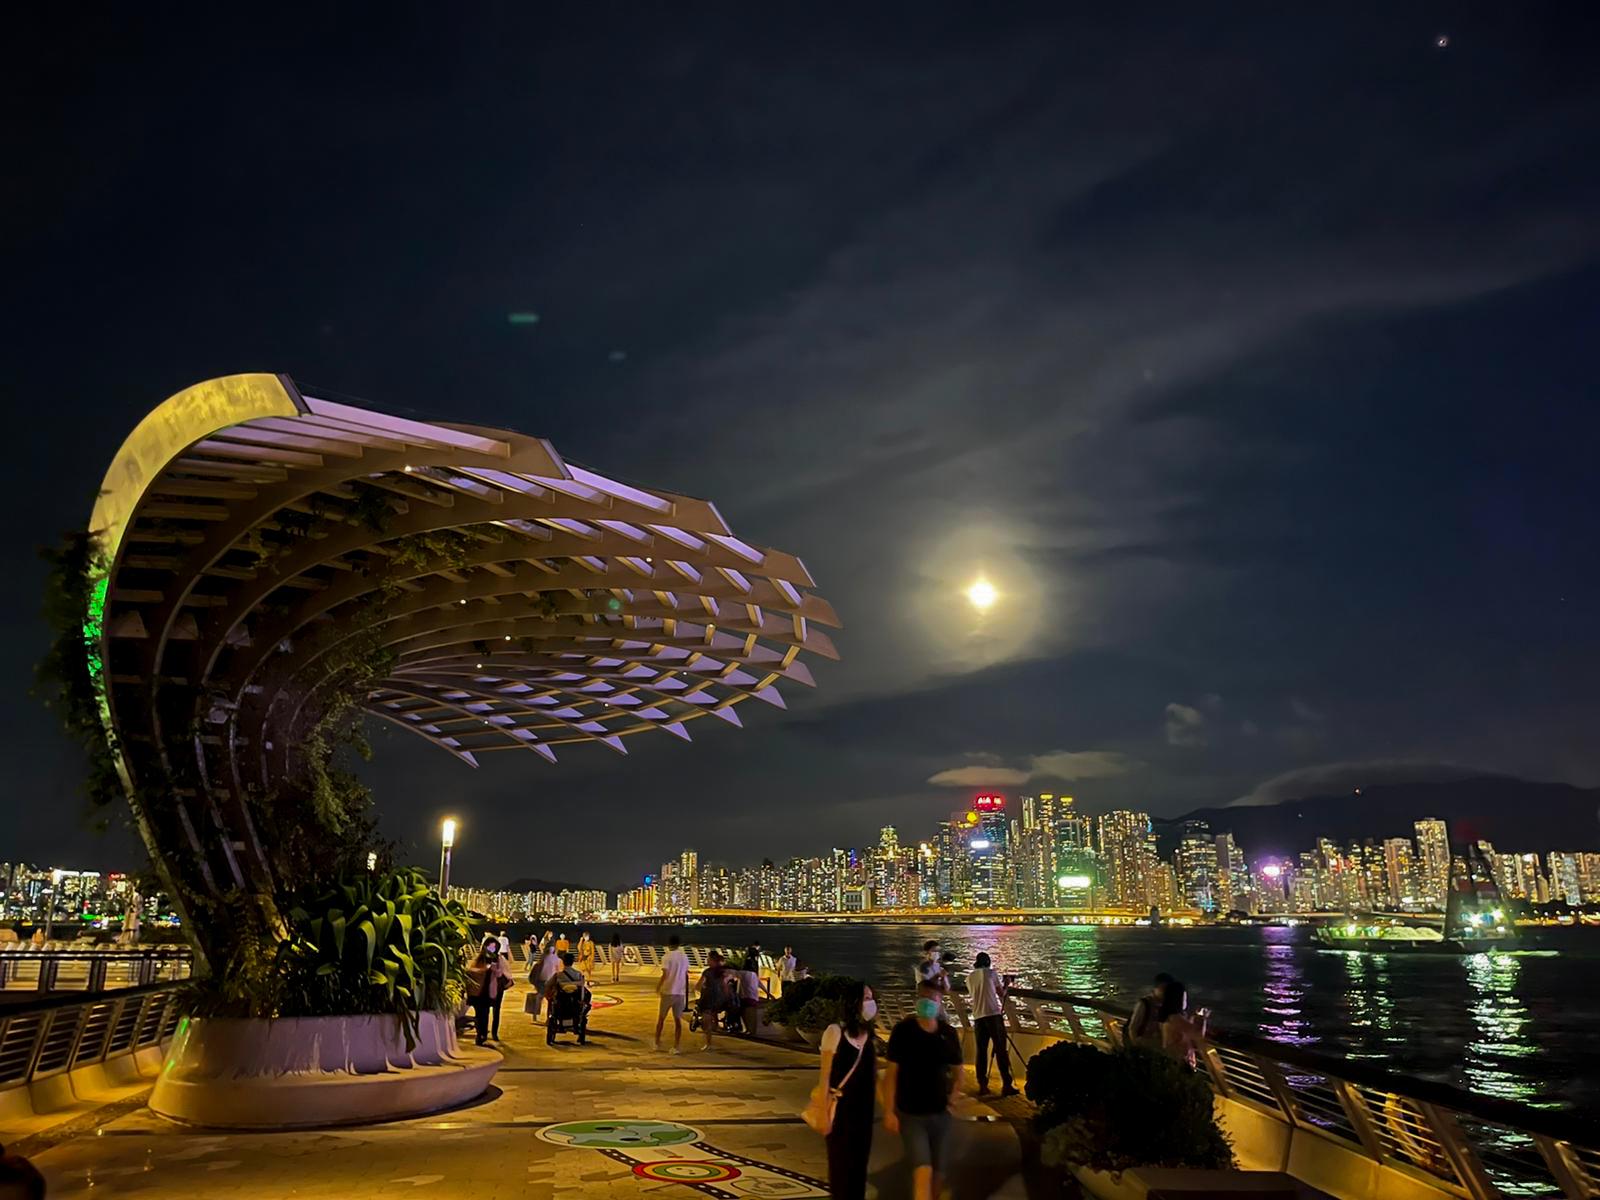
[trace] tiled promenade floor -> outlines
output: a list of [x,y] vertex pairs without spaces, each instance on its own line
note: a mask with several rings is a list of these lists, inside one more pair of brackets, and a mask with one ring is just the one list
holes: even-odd
[[[135,1107],[32,1155],[49,1182],[52,1200],[122,1196],[216,1198],[336,1197],[340,1200],[415,1194],[432,1198],[615,1197],[621,1200],[701,1196],[802,1199],[826,1194],[825,1146],[797,1117],[816,1075],[815,1053],[740,1039],[719,1038],[714,1051],[690,1053],[687,1029],[681,1057],[654,1052],[650,1041],[657,1004],[648,981],[627,980],[595,989],[622,1002],[593,1013],[590,1044],[580,1048],[568,1037],[552,1049],[521,1010],[524,990],[508,995],[502,1028],[505,1061],[488,1095],[466,1108],[426,1118],[374,1126],[282,1133],[221,1133],[178,1127]],[[1016,1135],[993,1111],[964,1096],[957,1108],[962,1169],[954,1179],[957,1197],[1022,1196],[1015,1172]],[[878,1127],[872,1157],[871,1188],[885,1200],[906,1194],[899,1143]]]

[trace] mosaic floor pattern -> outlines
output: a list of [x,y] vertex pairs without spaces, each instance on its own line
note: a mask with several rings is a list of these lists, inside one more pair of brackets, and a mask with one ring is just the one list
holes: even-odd
[[[461,1110],[377,1126],[277,1133],[212,1133],[177,1127],[143,1110],[122,1111],[35,1156],[55,1200],[179,1196],[221,1200],[360,1200],[365,1196],[417,1194],[440,1200],[607,1198],[645,1200],[697,1193],[723,1200],[806,1200],[827,1195],[825,1145],[798,1117],[815,1076],[811,1052],[723,1037],[710,1052],[688,1052],[674,1057],[652,1050],[655,999],[648,982],[626,980],[605,989],[617,1002],[592,1014],[590,1043],[545,1045],[542,1031],[508,1002],[502,1029],[506,1062],[488,1095]],[[873,1148],[870,1194],[889,1200],[905,1194],[899,1143],[880,1131]],[[968,1121],[962,1135],[986,1162],[1015,1157],[1009,1126]],[[958,1199],[1012,1195],[1015,1181],[1006,1170],[987,1167],[955,1182]],[[964,1099],[957,1114],[982,1118],[990,1111]]]

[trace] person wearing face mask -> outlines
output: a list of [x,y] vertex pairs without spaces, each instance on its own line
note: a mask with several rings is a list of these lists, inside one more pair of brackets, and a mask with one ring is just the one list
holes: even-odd
[[498,1017],[500,1001],[506,988],[511,984],[512,978],[500,956],[498,940],[491,936],[484,941],[478,954],[466,968],[469,1002],[474,1012],[475,1044],[482,1046],[490,1039],[490,1015],[494,1014],[496,1026],[493,1036],[498,1039]]
[[914,1015],[901,1020],[891,1033],[887,1050],[888,1065],[883,1080],[886,1131],[900,1134],[906,1161],[912,1166],[913,1200],[933,1200],[938,1194],[947,1159],[951,1120],[948,1103],[961,1076],[962,1056],[959,1035],[942,1017],[942,990],[934,984],[921,985]]
[[827,1148],[829,1195],[836,1200],[865,1200],[867,1172],[871,1148],[876,1084],[876,1056],[873,1033],[877,1007],[871,988],[856,981],[842,999],[843,1021],[829,1025],[822,1035],[819,1080],[812,1094],[808,1124],[824,1133]]

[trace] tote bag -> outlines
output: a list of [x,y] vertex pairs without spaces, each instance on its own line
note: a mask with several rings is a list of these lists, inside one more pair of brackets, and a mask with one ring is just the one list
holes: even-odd
[[845,1087],[865,1057],[868,1044],[864,1042],[857,1052],[857,1058],[837,1087],[825,1088],[821,1082],[814,1086],[808,1104],[801,1114],[802,1118],[808,1126],[825,1137],[831,1132],[838,1103]]

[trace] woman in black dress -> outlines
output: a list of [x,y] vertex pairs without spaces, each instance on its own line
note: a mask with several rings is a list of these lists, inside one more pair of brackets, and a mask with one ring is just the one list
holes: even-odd
[[872,1135],[876,1087],[876,1058],[874,1042],[875,1001],[871,989],[864,984],[856,984],[843,1000],[844,1020],[828,1027],[821,1040],[820,1082],[823,1096],[838,1093],[832,1124],[826,1138],[829,1172],[829,1195],[837,1200],[864,1200]]

